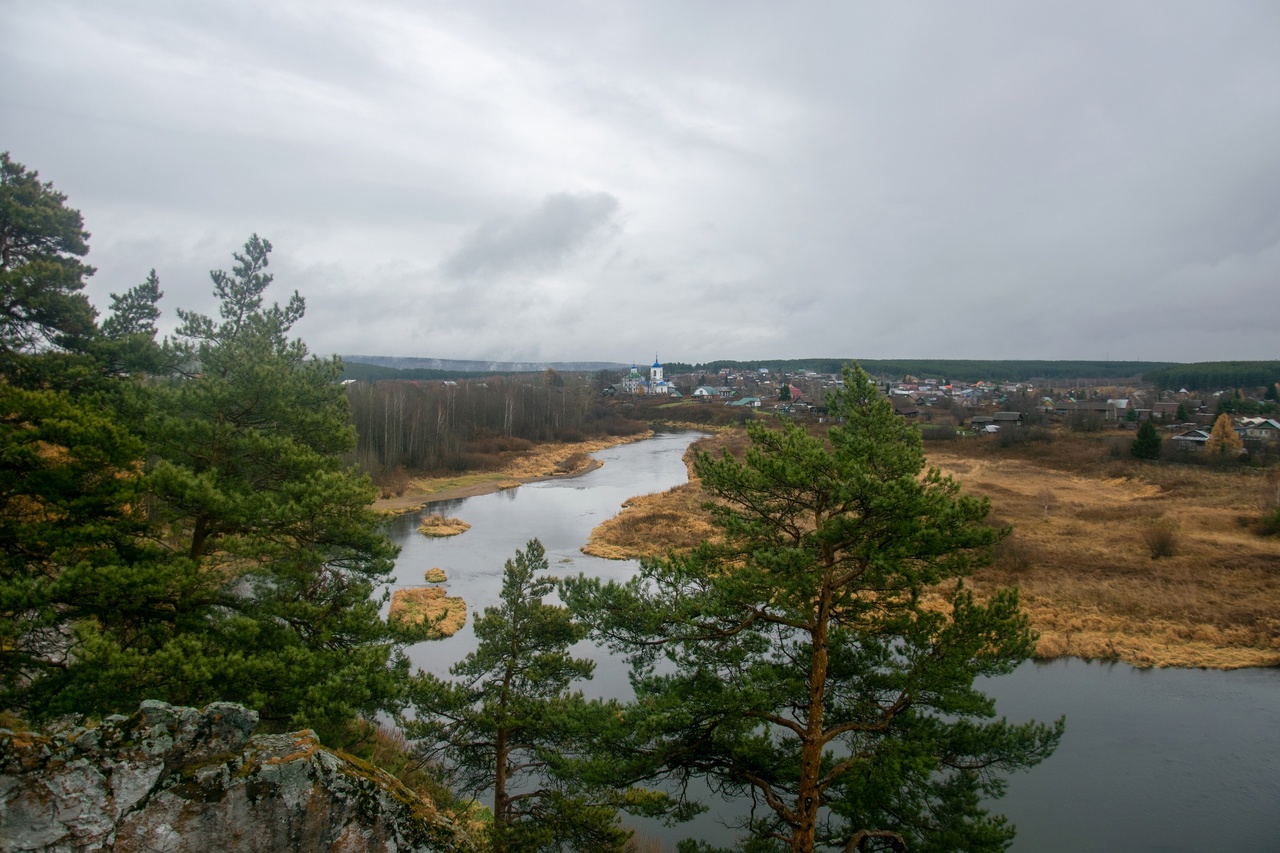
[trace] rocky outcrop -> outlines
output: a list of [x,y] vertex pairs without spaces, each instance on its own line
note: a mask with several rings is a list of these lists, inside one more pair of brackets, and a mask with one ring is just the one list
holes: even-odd
[[111,716],[94,728],[73,728],[51,735],[0,731],[0,851],[122,851],[229,853],[269,851],[463,851],[471,848],[450,820],[388,774],[357,759],[323,748],[310,730],[288,734],[252,736],[258,714],[239,705],[218,702],[200,710],[147,700],[133,717]]

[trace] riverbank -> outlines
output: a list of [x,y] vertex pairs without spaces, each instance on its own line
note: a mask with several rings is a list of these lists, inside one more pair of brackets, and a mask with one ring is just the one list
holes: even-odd
[[566,479],[580,476],[599,467],[601,463],[589,455],[617,445],[644,439],[652,435],[651,431],[635,435],[611,437],[571,443],[550,442],[536,445],[530,450],[521,452],[493,471],[475,472],[443,477],[422,477],[413,479],[405,495],[377,500],[372,505],[373,509],[386,515],[395,515],[420,509],[430,502],[462,499],[514,488],[526,483],[554,479]]
[[[1142,667],[1167,666],[1225,669],[1280,665],[1280,541],[1253,534],[1247,521],[1259,513],[1249,476],[1199,467],[1150,465],[1109,457],[1105,442],[1067,436],[1054,443],[1006,458],[981,441],[927,445],[929,464],[955,477],[967,492],[990,498],[992,523],[1012,526],[1013,534],[999,547],[995,564],[976,573],[970,582],[980,595],[1013,584],[1021,589],[1024,610],[1040,635],[1036,656],[1121,661]],[[715,533],[700,505],[705,499],[691,471],[691,483],[661,494],[632,498],[619,515],[594,528],[584,552],[618,560],[659,555]],[[698,443],[714,452],[743,445],[742,433],[728,433]]]

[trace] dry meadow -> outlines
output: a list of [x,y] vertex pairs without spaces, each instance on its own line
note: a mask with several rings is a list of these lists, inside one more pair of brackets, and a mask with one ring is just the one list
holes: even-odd
[[[997,550],[994,564],[976,573],[971,582],[980,594],[1002,586],[1018,585],[1025,609],[1040,636],[1036,654],[1045,658],[1064,656],[1124,661],[1136,665],[1228,668],[1280,665],[1280,538],[1260,536],[1256,529],[1268,480],[1256,469],[1141,462],[1123,457],[1123,446],[1132,435],[1078,435],[1063,431],[1041,436],[1049,440],[1004,448],[987,437],[926,444],[929,464],[955,477],[967,492],[991,500],[991,523],[1013,529]],[[631,499],[621,514],[597,527],[585,552],[615,558],[659,555],[672,548],[687,548],[716,533],[700,505],[706,500],[695,480],[670,492]],[[705,438],[699,445],[713,450],[744,445],[741,432]]]

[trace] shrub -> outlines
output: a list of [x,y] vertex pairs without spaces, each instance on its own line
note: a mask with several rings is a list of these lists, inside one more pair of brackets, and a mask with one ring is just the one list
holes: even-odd
[[563,473],[571,473],[584,467],[588,464],[590,459],[589,455],[583,452],[576,452],[565,459],[560,461],[556,466],[558,472]]
[[1263,514],[1261,529],[1265,535],[1280,535],[1280,469],[1271,469],[1265,476],[1260,504]]
[[1004,425],[996,435],[993,443],[998,447],[1003,448],[1023,447],[1035,444],[1048,444],[1053,442],[1054,438],[1053,432],[1049,428],[1038,426],[1026,426]]
[[1100,416],[1093,414],[1074,414],[1069,418],[1068,423],[1071,430],[1079,432],[1099,432],[1106,428],[1106,421]]
[[944,425],[932,425],[930,426],[921,428],[921,436],[924,441],[954,441],[957,437],[957,431],[954,426]]
[[1111,459],[1120,459],[1129,457],[1131,452],[1131,442],[1126,439],[1115,438],[1107,442],[1107,456]]
[[1261,528],[1262,534],[1273,536],[1280,535],[1280,508],[1263,517]]
[[496,435],[480,435],[467,442],[466,451],[471,454],[490,455],[512,452],[521,452],[529,450],[533,447],[533,442],[520,437]]
[[1142,536],[1143,540],[1153,560],[1168,557],[1177,556],[1179,540],[1177,529],[1170,525],[1155,525],[1144,529]]
[[995,546],[994,553],[996,566],[1012,573],[1021,573],[1030,570],[1036,562],[1036,556],[1035,549],[1028,543],[1023,540],[1011,535],[1004,539]]
[[503,461],[502,456],[468,452],[464,452],[447,460],[441,467],[445,470],[459,473],[473,471],[481,471],[494,470],[502,467]]
[[412,478],[403,466],[397,466],[381,472],[374,478],[374,482],[378,489],[380,498],[385,499],[402,496],[412,484]]

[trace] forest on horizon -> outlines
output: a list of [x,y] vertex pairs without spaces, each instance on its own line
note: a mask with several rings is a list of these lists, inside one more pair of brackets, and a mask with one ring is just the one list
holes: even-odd
[[[965,382],[987,381],[1002,382],[1101,380],[1129,380],[1150,383],[1163,390],[1183,388],[1205,390],[1271,385],[1280,378],[1280,361],[1224,361],[1185,363],[1132,361],[897,359],[810,358],[800,359],[715,360],[701,363],[671,362],[662,363],[668,376],[686,373],[718,373],[721,369],[754,370],[765,368],[778,373],[808,371],[837,375],[844,364],[857,362],[872,376],[911,376]],[[477,363],[458,361],[458,369],[413,367],[397,368],[355,361],[363,356],[343,356],[344,379],[375,381],[386,379],[441,380],[536,372],[549,368],[566,373],[569,363],[549,362],[533,370],[514,369],[519,363],[494,363],[495,370],[483,371],[460,367]],[[448,365],[451,360],[402,358],[396,360],[409,365],[417,361]]]

